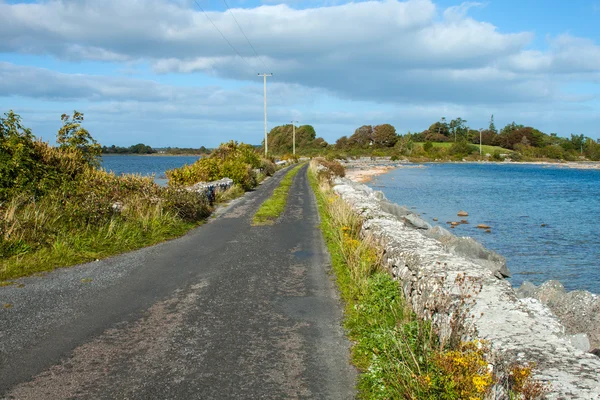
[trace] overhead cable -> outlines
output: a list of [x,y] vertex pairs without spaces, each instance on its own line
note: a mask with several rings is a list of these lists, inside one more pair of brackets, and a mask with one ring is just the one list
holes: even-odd
[[203,13],[210,22],[220,34],[222,37],[229,45],[240,58],[245,61],[248,66],[251,67],[250,63],[243,57],[240,53],[226,37],[209,16],[206,12],[201,6],[198,2],[197,0],[194,0],[194,2]]
[[229,12],[233,18],[239,29],[242,34],[245,38],[257,57],[261,62],[265,68],[265,70],[269,70],[265,63],[256,50],[245,33],[235,16],[228,4],[226,0],[222,0],[226,7]]

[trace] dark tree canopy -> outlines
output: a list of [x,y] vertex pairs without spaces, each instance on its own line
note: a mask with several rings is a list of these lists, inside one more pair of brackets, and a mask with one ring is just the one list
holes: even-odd
[[366,148],[372,143],[373,127],[370,125],[364,125],[356,129],[354,133],[348,140],[349,145],[352,147]]
[[373,144],[378,147],[393,147],[396,143],[398,139],[395,127],[389,124],[381,124],[374,127],[372,136]]
[[[268,148],[270,154],[278,155],[291,154],[293,150],[293,145],[292,141],[293,137],[293,128],[291,124],[273,127],[268,135]],[[296,146],[296,152],[301,154],[305,151],[310,150],[321,149],[328,146],[327,142],[321,138],[317,138],[315,129],[310,125],[303,125],[295,128]]]

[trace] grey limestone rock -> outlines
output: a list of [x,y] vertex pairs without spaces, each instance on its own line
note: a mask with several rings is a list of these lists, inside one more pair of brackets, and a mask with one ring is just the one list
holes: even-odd
[[409,214],[404,217],[404,221],[412,226],[417,229],[421,229],[426,230],[431,229],[431,225],[427,223],[427,222],[416,215],[411,213],[412,214]]
[[426,234],[427,236],[441,241],[445,239],[445,238],[449,238],[454,237],[449,231],[444,228],[440,226],[436,226],[429,230]]
[[578,333],[580,334],[568,335],[567,337],[570,343],[576,348],[580,350],[585,352],[589,352],[590,350],[590,344],[588,336],[584,333]]
[[453,236],[443,241],[448,250],[456,254],[470,259],[477,260],[484,266],[493,272],[495,277],[502,279],[512,276],[506,264],[506,259],[497,253],[485,248],[482,244],[469,237],[453,237]]
[[524,281],[521,285],[516,291],[517,296],[520,298],[535,298],[535,294],[537,290],[537,287],[532,283],[528,281]]
[[380,206],[383,211],[395,216],[399,219],[400,219],[412,213],[407,207],[398,205],[399,204],[392,203],[388,201],[381,201]]
[[[536,362],[534,379],[551,382],[552,391],[547,397],[551,399],[600,399],[600,359],[574,346],[573,340],[585,341],[581,335],[572,340],[564,334],[587,333],[593,348],[600,348],[595,342],[594,335],[583,331],[570,331],[558,320],[559,312],[552,313],[544,303],[533,298],[519,298],[506,280],[497,278],[499,274],[504,276],[508,271],[501,272],[505,263],[502,257],[484,248],[471,239],[455,238],[442,228],[418,229],[397,217],[398,212],[386,212],[391,208],[373,194],[373,190],[361,184],[354,183],[342,178],[335,181],[334,190],[355,212],[363,217],[363,234],[370,234],[384,248],[384,261],[390,272],[398,281],[413,311],[424,318],[430,318],[442,329],[447,326],[448,314],[435,308],[435,304],[443,293],[457,294],[460,290],[455,283],[458,276],[464,276],[481,284],[481,291],[474,296],[475,303],[471,310],[472,314],[478,316],[472,321],[481,338],[488,340],[506,362]],[[565,305],[561,308],[574,315],[573,307],[578,308],[577,313],[584,312],[588,321],[600,316],[597,298],[573,293],[570,297],[570,306]],[[552,283],[542,298],[548,303],[560,303],[561,286]],[[531,293],[532,287],[524,288]]]
[[536,299],[549,308],[558,318],[565,327],[565,332],[571,335],[582,334],[586,334],[589,339],[591,348],[600,348],[600,296],[591,293],[587,291],[578,290],[567,292],[562,284],[555,280],[549,280],[538,287],[526,281],[517,291],[520,297],[531,297]]

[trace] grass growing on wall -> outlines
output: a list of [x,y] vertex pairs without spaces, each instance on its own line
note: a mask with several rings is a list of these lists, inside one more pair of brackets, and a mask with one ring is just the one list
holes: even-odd
[[273,195],[263,203],[257,211],[253,218],[253,225],[264,225],[273,224],[281,214],[284,211],[290,189],[294,178],[299,171],[305,164],[300,164],[287,172],[286,176],[281,181],[279,186],[275,189]]

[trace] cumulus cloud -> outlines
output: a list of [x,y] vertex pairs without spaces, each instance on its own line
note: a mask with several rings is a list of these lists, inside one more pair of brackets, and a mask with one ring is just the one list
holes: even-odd
[[[597,70],[600,59],[600,47],[591,41],[565,36],[554,38],[547,53],[526,50],[534,35],[527,32],[501,33],[491,24],[474,20],[468,16],[468,10],[481,4],[468,2],[446,9],[438,19],[439,11],[431,0],[371,1],[297,10],[285,4],[233,10],[263,59],[256,58],[227,12],[209,12],[209,16],[246,60],[248,64],[237,57],[203,14],[183,2],[130,0],[80,1],[54,0],[38,4],[0,4],[0,51],[52,55],[69,60],[148,61],[157,72],[203,72],[236,79],[249,79],[254,72],[263,70],[262,60],[286,81],[331,89],[345,96],[369,96],[371,91],[353,83],[356,76],[368,75],[370,84],[389,98],[405,98],[388,92],[400,92],[405,83],[404,79],[387,79],[404,74],[418,77],[419,71],[428,70],[439,76],[447,71],[447,82],[455,82],[472,71],[500,69],[503,65],[507,70],[537,72],[589,72]],[[486,77],[492,85],[522,85],[520,81],[508,77],[506,71],[498,70],[497,74]],[[450,99],[453,94],[439,91],[434,96]],[[592,57],[573,57],[583,51]],[[306,80],[310,73],[319,78]]]
[[[162,84],[152,80],[145,80],[126,77],[116,77],[80,74],[67,74],[36,67],[20,66],[0,61],[0,93],[4,96],[17,96],[33,98],[48,101],[87,101],[93,104],[92,109],[107,113],[130,113],[187,118],[205,118],[217,121],[225,119],[254,120],[263,113],[263,88],[256,85],[248,85],[235,89],[228,89],[218,86],[178,86]],[[270,104],[277,108],[310,103],[311,99],[318,95],[318,90],[306,88],[294,84],[274,83],[269,88]]]
[[[440,12],[431,0],[390,0],[340,4],[327,7],[296,9],[284,4],[234,9],[236,17],[260,54],[257,58],[227,12],[209,12],[209,16],[246,61],[236,55],[202,13],[183,2],[160,0],[131,0],[81,1],[53,0],[37,4],[0,4],[0,51],[52,55],[64,59],[120,62],[133,61],[149,63],[156,73],[185,73],[200,72],[226,78],[253,80],[257,72],[263,72],[265,62],[280,81],[329,90],[345,98],[365,98],[377,101],[405,101],[409,99],[428,101],[512,102],[517,101],[551,100],[560,95],[552,81],[552,74],[596,73],[600,62],[600,47],[591,41],[564,35],[550,40],[548,51],[534,51],[527,48],[534,35],[528,32],[501,33],[491,24],[468,17],[468,10],[482,4],[470,2]],[[576,57],[583,52],[587,57]]]
[[[229,13],[225,11],[208,11],[209,17],[241,54],[244,60],[235,54],[202,12],[188,0],[50,0],[38,3],[9,4],[0,0],[0,52],[45,55],[72,62],[91,61],[118,64],[127,68],[133,65],[149,66],[155,74],[199,74],[257,83],[257,72],[274,72],[270,87],[273,106],[301,104],[322,93],[349,101],[361,100],[389,105],[416,104],[420,107],[440,109],[441,105],[452,105],[467,110],[477,106],[489,109],[533,103],[542,107],[559,102],[589,102],[593,97],[569,92],[569,83],[599,84],[600,78],[600,47],[594,41],[565,34],[547,38],[547,46],[543,49],[530,47],[535,35],[530,32],[502,32],[493,24],[471,18],[468,11],[483,4],[470,1],[442,10],[431,0],[394,0],[349,2],[311,0],[298,9],[298,1],[263,1],[264,5],[252,8],[234,8],[233,12],[261,57],[254,54]],[[0,93],[51,100],[90,100],[106,112],[120,104],[133,112],[164,113],[177,111],[182,115],[209,117],[229,112],[228,104],[242,110],[240,119],[260,111],[262,88],[255,83],[238,90],[211,87],[195,88],[177,87],[131,77],[107,77],[70,74],[0,63]],[[345,114],[330,113],[329,124],[347,118]],[[296,111],[274,109],[273,115],[292,113]],[[312,113],[313,117],[325,122],[326,115]]]

